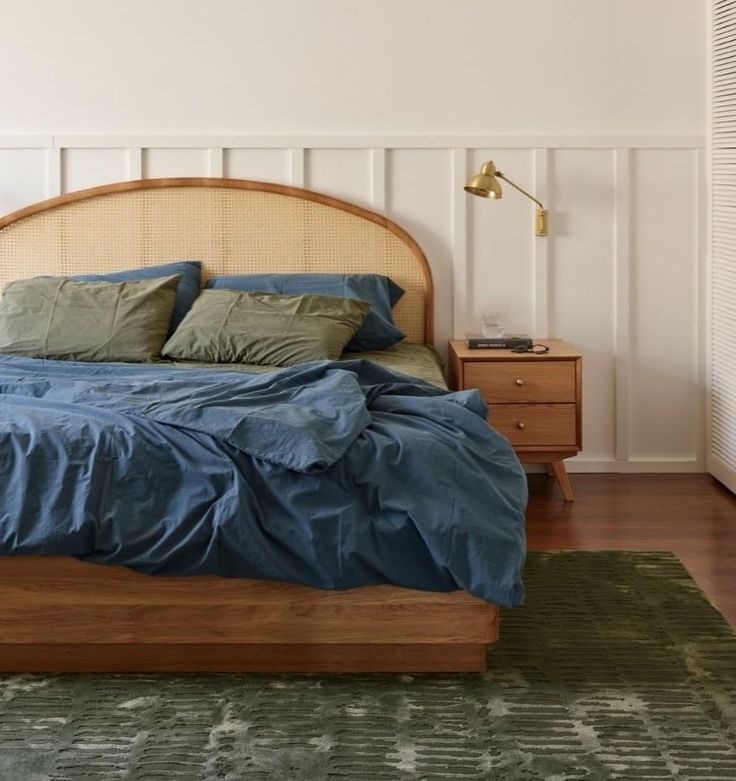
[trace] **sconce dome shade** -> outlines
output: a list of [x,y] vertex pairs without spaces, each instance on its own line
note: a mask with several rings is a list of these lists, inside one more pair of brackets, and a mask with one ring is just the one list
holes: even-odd
[[464,188],[466,192],[481,197],[492,199],[502,199],[502,189],[496,175],[497,171],[495,166],[491,160],[484,163],[479,174],[470,178]]

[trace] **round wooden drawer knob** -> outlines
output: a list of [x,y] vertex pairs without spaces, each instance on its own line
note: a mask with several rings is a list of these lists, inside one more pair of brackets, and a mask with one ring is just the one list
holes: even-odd
[[518,377],[515,381],[515,384],[520,387],[524,385],[524,383],[523,379],[519,378]]
[[516,423],[516,427],[521,430],[525,429],[525,423],[521,421],[520,421]]

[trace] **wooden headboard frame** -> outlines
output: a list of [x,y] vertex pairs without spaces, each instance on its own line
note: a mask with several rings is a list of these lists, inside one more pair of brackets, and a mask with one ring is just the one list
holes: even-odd
[[266,182],[220,178],[160,178],[116,183],[74,192],[28,206],[0,219],[0,285],[12,279],[44,274],[57,275],[100,273],[185,259],[202,260],[205,279],[213,275],[286,272],[381,273],[389,276],[407,291],[395,309],[395,320],[411,342],[433,342],[433,287],[431,271],[422,249],[404,229],[386,217],[349,202],[308,190]]

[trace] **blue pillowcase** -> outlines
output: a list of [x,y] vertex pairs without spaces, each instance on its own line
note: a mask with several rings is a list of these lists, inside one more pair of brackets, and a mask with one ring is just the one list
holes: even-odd
[[169,335],[171,335],[189,310],[199,294],[201,285],[201,261],[178,261],[171,263],[99,275],[74,275],[71,279],[82,281],[102,281],[115,282],[132,281],[178,275],[181,276],[177,289],[176,298],[169,330]]
[[404,339],[405,335],[394,323],[392,309],[404,293],[403,289],[388,277],[376,274],[265,274],[222,276],[214,277],[207,282],[206,288],[275,293],[285,295],[320,294],[363,300],[371,303],[371,308],[358,331],[346,346],[346,351],[368,351],[385,349]]

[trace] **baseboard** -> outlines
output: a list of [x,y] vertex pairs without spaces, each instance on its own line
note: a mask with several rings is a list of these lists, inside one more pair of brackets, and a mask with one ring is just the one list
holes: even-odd
[[700,460],[694,459],[651,460],[645,459],[633,459],[626,461],[615,460],[577,459],[569,459],[566,463],[568,471],[572,473],[594,473],[598,472],[621,473],[701,473],[706,471],[704,463]]
[[[574,458],[565,460],[568,473],[702,473],[707,471],[703,462],[695,459],[691,460],[635,460],[623,461],[612,459],[595,459]],[[526,470],[530,472],[545,472],[544,467],[533,465]]]

